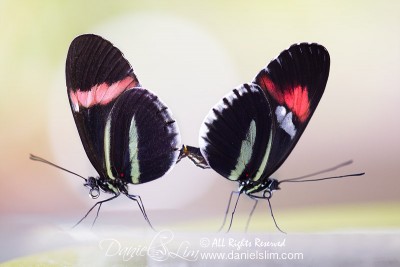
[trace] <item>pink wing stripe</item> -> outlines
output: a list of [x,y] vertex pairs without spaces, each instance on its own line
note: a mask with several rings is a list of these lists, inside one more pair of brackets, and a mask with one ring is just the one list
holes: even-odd
[[133,79],[133,78],[129,76],[124,79],[113,84],[108,88],[103,87],[105,86],[100,86],[98,90],[100,93],[100,95],[104,95],[103,96],[98,103],[102,105],[106,105],[122,93],[126,89],[134,87],[135,86],[130,87],[128,87],[132,85]]
[[74,111],[79,111],[79,106],[87,108],[91,107],[96,104],[105,105],[109,103],[120,95],[124,91],[131,88],[136,87],[138,83],[132,77],[128,76],[127,77],[110,85],[106,83],[102,83],[94,86],[88,91],[82,91],[78,88],[75,92],[70,88],[70,97],[73,107]]

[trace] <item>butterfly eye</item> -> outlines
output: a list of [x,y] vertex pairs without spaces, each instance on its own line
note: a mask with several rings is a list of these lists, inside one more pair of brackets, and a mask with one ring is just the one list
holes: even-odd
[[98,187],[93,187],[95,188],[90,189],[89,194],[92,199],[96,199],[100,196],[100,192]]
[[269,189],[265,189],[267,190],[264,190],[263,194],[263,198],[267,198],[268,199],[272,197],[272,191],[269,190]]

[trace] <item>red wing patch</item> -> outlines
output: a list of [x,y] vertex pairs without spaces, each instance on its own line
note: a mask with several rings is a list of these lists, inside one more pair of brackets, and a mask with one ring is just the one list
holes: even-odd
[[122,80],[109,85],[105,82],[94,86],[87,91],[81,91],[79,88],[74,90],[69,90],[70,94],[70,98],[73,105],[73,110],[77,112],[80,106],[87,108],[91,107],[98,104],[101,105],[105,105],[109,103],[118,97],[121,93],[127,89],[133,88],[138,86],[138,81],[130,76],[128,76]]
[[282,89],[275,85],[268,76],[265,75],[261,77],[260,84],[262,88],[268,92],[273,98],[276,101],[281,105],[285,105],[302,123],[306,121],[310,114],[310,103],[308,95],[308,90],[306,86],[298,85],[292,88],[288,88]]
[[308,96],[308,92],[307,87],[303,87],[299,85],[297,86],[284,91],[284,97],[286,106],[298,117],[301,122],[304,122],[309,117],[310,111],[309,113],[310,104]]

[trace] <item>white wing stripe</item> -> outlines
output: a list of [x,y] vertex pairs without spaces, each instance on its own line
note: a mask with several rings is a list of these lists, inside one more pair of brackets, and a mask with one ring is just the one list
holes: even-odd
[[269,138],[266,151],[263,157],[263,159],[260,165],[260,167],[255,175],[253,179],[253,181],[257,181],[260,179],[263,172],[266,167],[269,157],[271,151],[272,143],[272,126],[269,134]]
[[131,122],[129,132],[129,152],[131,168],[131,173],[130,173],[133,185],[134,184],[138,184],[139,182],[140,171],[139,169],[138,148],[138,139],[137,128],[135,118],[133,115]]
[[106,170],[109,177],[109,178],[114,179],[111,168],[110,155],[111,151],[110,150],[110,138],[111,132],[110,134],[111,120],[111,114],[110,114],[107,119],[105,128],[104,139],[104,150],[105,158]]
[[237,160],[236,166],[235,167],[231,172],[229,176],[230,181],[231,180],[237,180],[242,174],[245,169],[246,166],[249,162],[251,158],[256,137],[256,125],[254,120],[252,120],[245,138],[242,142],[239,157]]

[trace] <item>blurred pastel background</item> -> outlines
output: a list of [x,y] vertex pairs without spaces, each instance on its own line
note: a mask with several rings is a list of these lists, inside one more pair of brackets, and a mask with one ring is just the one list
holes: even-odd
[[[327,175],[366,172],[366,176],[314,183],[286,184],[271,199],[279,226],[289,232],[306,232],[351,229],[400,229],[400,223],[400,122],[398,109],[400,98],[400,1],[394,1],[190,1],[113,1],[108,3],[96,1],[0,1],[0,262],[51,248],[62,247],[62,242],[34,245],[44,236],[41,231],[57,231],[58,225],[73,226],[94,203],[80,179],[49,166],[29,160],[29,153],[36,154],[84,176],[96,175],[83,149],[70,110],[65,89],[64,66],[68,47],[73,38],[82,33],[96,33],[109,40],[121,50],[132,65],[143,86],[153,91],[170,107],[179,125],[184,144],[196,145],[199,127],[208,110],[225,94],[239,84],[251,81],[257,72],[284,49],[297,42],[316,42],[324,45],[331,55],[331,69],[326,91],[305,133],[287,161],[274,176],[279,179],[301,176],[353,159],[355,163]],[[147,184],[130,187],[130,192],[141,195],[150,218],[156,226],[164,225],[176,231],[213,231],[219,227],[230,192],[238,186],[208,170],[198,169],[188,161],[178,164],[167,176]],[[125,225],[146,227],[136,205],[124,197],[103,205],[97,225]],[[266,205],[260,205],[257,210],[249,231],[276,232]],[[242,197],[234,230],[241,231],[253,201]],[[89,227],[94,218],[93,214],[82,224]]]

